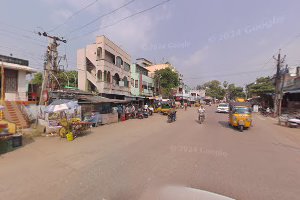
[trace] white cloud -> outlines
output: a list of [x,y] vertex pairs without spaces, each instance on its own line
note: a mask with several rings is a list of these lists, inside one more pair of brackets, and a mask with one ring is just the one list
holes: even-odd
[[54,11],[52,15],[51,14],[51,19],[53,23],[57,24],[61,23],[73,14],[72,13],[70,10],[64,9],[60,9],[55,11]]

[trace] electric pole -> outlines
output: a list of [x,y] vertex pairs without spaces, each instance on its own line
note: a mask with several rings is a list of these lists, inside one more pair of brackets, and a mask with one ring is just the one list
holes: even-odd
[[282,59],[281,56],[281,51],[279,48],[279,52],[277,58],[273,57],[277,63],[277,68],[275,78],[275,91],[274,108],[274,113],[276,118],[281,112],[281,101],[282,97],[281,90],[281,69],[283,62],[284,64],[285,58],[286,57],[285,55]]
[[278,114],[280,117],[281,113],[282,104],[283,94],[284,83],[285,81],[286,75],[288,71],[288,65],[286,65],[286,66],[283,72],[282,71],[282,76],[280,90],[280,97],[281,97],[279,101],[279,107]]
[[59,89],[58,88],[59,85],[57,81],[58,69],[58,52],[57,47],[59,46],[58,42],[61,42],[66,43],[66,40],[63,39],[56,36],[50,36],[48,33],[44,32],[43,33],[39,32],[38,31],[38,35],[46,37],[50,39],[49,45],[48,45],[45,57],[44,70],[43,82],[42,85],[40,98],[39,105],[43,105],[44,104],[43,93],[46,91]]

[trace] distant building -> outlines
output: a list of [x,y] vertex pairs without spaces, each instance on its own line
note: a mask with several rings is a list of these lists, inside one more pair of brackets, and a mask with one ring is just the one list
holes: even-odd
[[114,43],[104,36],[96,36],[96,43],[88,45],[84,48],[77,51],[78,85],[79,89],[85,91],[90,91],[99,93],[102,96],[110,98],[124,99],[126,96],[130,96],[130,86],[129,81],[131,80],[130,73],[130,69],[131,59],[130,55]]
[[300,111],[300,67],[290,67],[288,73],[285,74],[283,78],[284,81],[283,86],[283,97],[282,104],[283,110],[287,110],[295,112],[298,111],[296,110]]
[[205,90],[190,90],[189,95],[190,93],[190,100],[192,101],[196,101],[201,100],[205,98]]
[[[1,72],[4,67],[3,72],[5,73],[1,73],[1,77],[0,84],[1,91],[0,95],[2,100],[9,101],[28,101],[28,92],[29,94],[28,87],[29,82],[26,78],[27,75],[30,74],[37,72],[37,70],[30,67],[29,68],[29,64],[28,60],[25,60],[17,58],[1,55],[0,56],[0,62]],[[1,83],[3,82],[4,84]]]
[[131,91],[132,95],[137,96],[152,97],[153,95],[154,85],[153,78],[149,77],[148,70],[146,67],[147,64],[149,64],[148,62],[144,62],[144,60],[139,59],[136,61],[138,62],[131,65]]
[[[146,67],[149,71],[149,76],[153,78],[154,78],[155,71],[167,68],[173,69],[171,70],[175,72],[178,74],[179,80],[179,86],[176,88],[174,88],[174,96],[186,96],[187,99],[188,95],[188,90],[186,86],[183,82],[183,75],[179,73],[179,72],[173,65],[168,62],[165,62],[167,63],[151,65]],[[155,90],[156,95],[158,92],[158,88],[155,88],[156,92]]]

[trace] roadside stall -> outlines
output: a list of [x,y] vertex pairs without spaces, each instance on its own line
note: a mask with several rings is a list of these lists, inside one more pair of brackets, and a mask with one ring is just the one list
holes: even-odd
[[84,114],[83,115],[83,119],[84,117],[87,121],[93,113],[99,114],[98,119],[98,120],[94,121],[94,122],[102,125],[107,124],[119,122],[117,108],[116,110],[117,105],[122,104],[124,104],[130,102],[126,100],[112,99],[107,98],[99,96],[93,96],[83,95],[78,97],[79,101],[79,103],[81,106]]
[[85,133],[90,127],[92,123],[88,122],[85,122],[81,121],[81,108],[76,101],[61,99],[63,100],[57,100],[53,101],[50,105],[45,108],[45,119],[48,123],[48,128],[52,128],[57,133],[59,133],[59,136],[63,138],[67,137],[67,139],[71,141],[72,140],[79,135]]

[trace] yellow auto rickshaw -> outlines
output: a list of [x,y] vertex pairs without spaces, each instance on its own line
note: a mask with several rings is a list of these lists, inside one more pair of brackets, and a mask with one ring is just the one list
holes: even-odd
[[229,118],[229,125],[237,128],[242,132],[243,130],[249,128],[251,125],[252,127],[252,116],[251,112],[252,112],[251,108],[251,104],[246,102],[232,102],[234,103],[230,103]]
[[164,103],[161,105],[161,109],[160,112],[165,115],[168,114],[172,107],[169,103]]

